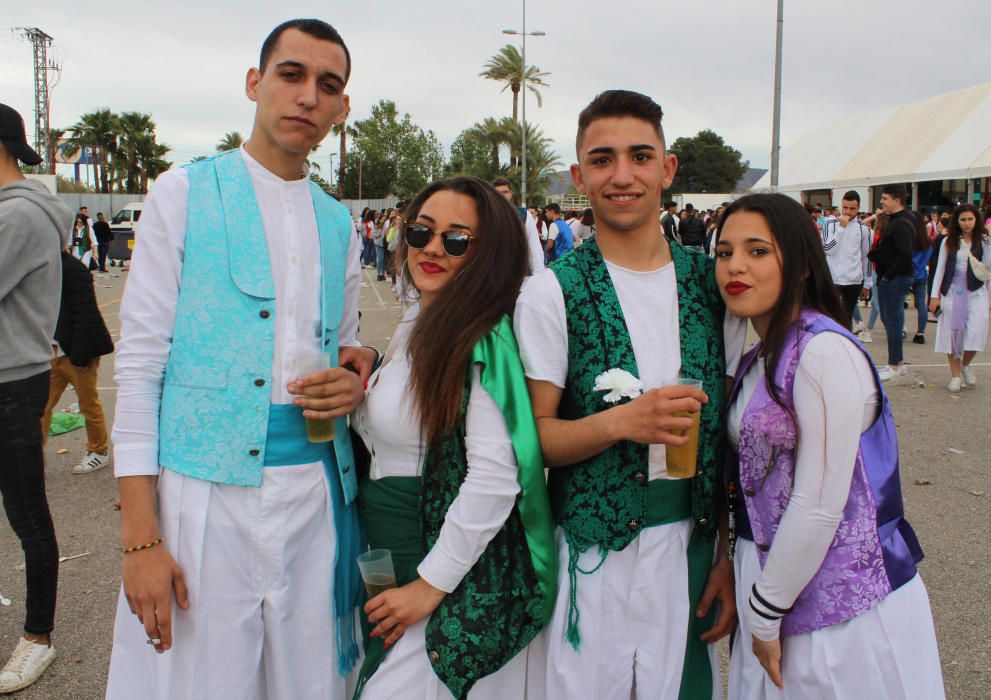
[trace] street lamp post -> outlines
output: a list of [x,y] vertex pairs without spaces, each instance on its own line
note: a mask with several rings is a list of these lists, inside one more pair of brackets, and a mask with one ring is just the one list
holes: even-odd
[[545,36],[545,32],[541,31],[526,32],[526,0],[523,0],[523,23],[521,31],[509,29],[504,29],[502,34],[522,36],[522,59],[523,67],[521,91],[522,98],[521,121],[521,202],[522,206],[527,207],[526,160],[527,146],[526,121],[526,77],[528,68],[526,61],[526,36]]
[[784,0],[778,0],[777,12],[775,65],[774,82],[774,95],[772,125],[772,145],[770,171],[770,182],[772,191],[777,191],[779,182],[780,125],[781,103],[782,42],[783,38],[783,8]]
[[334,157],[338,154],[335,152],[329,154],[330,168],[329,178],[328,183],[333,188],[334,168]]

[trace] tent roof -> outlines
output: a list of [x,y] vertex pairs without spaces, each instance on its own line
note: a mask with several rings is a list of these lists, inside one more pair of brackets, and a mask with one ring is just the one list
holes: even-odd
[[[806,132],[796,143],[782,153],[780,160],[779,189],[802,190],[898,182],[991,177],[991,81],[980,85],[887,109],[846,118],[831,125]],[[770,188],[770,173],[755,184],[755,189]]]

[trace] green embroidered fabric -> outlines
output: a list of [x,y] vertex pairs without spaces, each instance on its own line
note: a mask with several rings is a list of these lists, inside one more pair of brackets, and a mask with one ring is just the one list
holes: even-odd
[[[710,401],[703,406],[700,419],[698,474],[692,481],[692,513],[698,529],[711,539],[716,534],[717,496],[725,440],[721,414],[725,400],[725,369],[723,331],[724,308],[715,282],[713,260],[673,243],[671,249],[677,281],[682,375],[702,380]],[[559,411],[561,418],[577,419],[606,409],[601,392],[594,391],[595,377],[611,368],[621,368],[639,377],[630,335],[608,271],[594,238],[551,266],[564,293],[568,329],[569,371]],[[563,528],[569,545],[581,552],[595,545],[605,551],[621,551],[646,526],[647,482],[642,476],[647,470],[647,446],[624,441],[596,456],[568,468],[551,470],[549,487],[555,521]]]
[[[480,366],[481,384],[501,408],[516,454],[521,492],[507,521],[457,587],[434,612],[426,627],[426,650],[435,672],[456,698],[463,699],[478,680],[498,670],[528,645],[551,618],[557,589],[557,556],[538,436],[510,319],[505,316],[474,348],[471,364]],[[435,543],[447,513],[468,473],[465,440],[465,420],[471,384],[471,371],[467,372],[460,421],[453,434],[425,456],[418,501],[422,552],[428,552]],[[397,483],[388,495],[379,488],[373,495],[379,504],[385,494],[394,510],[388,517],[408,531],[410,521],[397,512],[413,503],[397,489],[410,485]],[[366,648],[374,658],[362,666],[358,693],[385,655],[379,648],[382,640],[371,640],[366,637]],[[367,455],[356,454],[360,467],[367,464]],[[369,542],[374,545],[375,530],[368,531]],[[363,510],[370,521],[377,513]]]

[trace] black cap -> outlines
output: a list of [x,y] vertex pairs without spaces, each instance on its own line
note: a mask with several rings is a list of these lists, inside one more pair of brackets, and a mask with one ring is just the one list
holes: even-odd
[[9,106],[0,104],[0,143],[13,155],[19,160],[28,165],[36,165],[42,162],[42,158],[28,145],[23,120],[18,112]]

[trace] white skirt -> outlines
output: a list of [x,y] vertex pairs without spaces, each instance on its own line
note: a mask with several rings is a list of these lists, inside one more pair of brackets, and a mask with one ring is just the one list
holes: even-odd
[[[577,575],[578,624],[581,641],[577,652],[565,638],[571,592],[568,574],[569,551],[562,531],[558,529],[559,567],[558,595],[550,624],[530,647],[527,700],[616,700],[677,698],[680,689],[689,619],[692,614],[688,592],[687,548],[694,524],[690,519],[645,529],[624,550],[610,553],[594,573]],[[715,645],[708,645],[713,679],[713,700],[722,696]],[[596,547],[581,554],[578,567],[586,571],[594,570],[602,558]]]
[[159,479],[160,527],[164,544],[182,569],[189,592],[189,610],[181,611],[173,604],[173,648],[160,655],[147,643],[145,630],[128,606],[122,590],[118,604],[107,692],[107,700],[280,700],[284,698],[348,700],[354,685],[338,675],[332,588],[336,544],[323,465],[319,462],[304,465],[265,468],[262,487],[254,488],[217,484],[163,470]]
[[[983,286],[976,290],[968,292],[966,327],[964,338],[963,350],[980,352],[985,350],[989,331],[989,321],[988,294],[987,287]],[[941,310],[937,323],[935,346],[935,352],[948,355],[951,351],[951,337],[950,320],[952,316],[953,295],[940,296]]]
[[[425,641],[425,632],[429,616],[409,627],[366,683],[360,700],[394,700],[398,698],[407,698],[419,700],[451,700],[454,696],[435,673],[428,659]],[[478,681],[467,695],[470,700],[523,700],[526,696],[528,646],[496,672]]]
[[[934,628],[928,597],[921,578],[917,575],[870,610],[848,621],[808,633],[785,637],[782,646],[782,675],[784,691],[774,685],[752,651],[752,637],[742,613],[732,649],[729,679],[729,700],[941,700],[945,697]],[[753,541],[740,539],[736,548],[735,567],[737,606],[741,612],[748,606],[749,593],[762,572]]]

